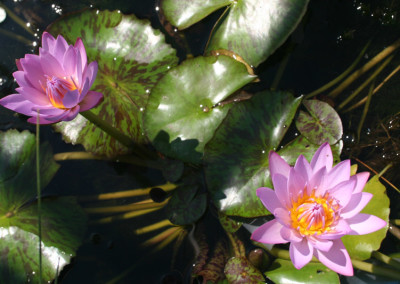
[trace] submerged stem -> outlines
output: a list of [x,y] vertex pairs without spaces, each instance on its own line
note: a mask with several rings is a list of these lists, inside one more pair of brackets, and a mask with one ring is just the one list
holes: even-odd
[[118,206],[100,207],[85,208],[85,211],[90,214],[96,214],[113,213],[117,213],[131,211],[137,211],[147,209],[163,207],[168,202],[170,198],[167,198],[166,200],[160,203],[152,202],[152,200],[149,200],[149,202],[132,203],[132,204]]
[[151,225],[141,228],[135,230],[134,233],[138,235],[139,235],[151,232],[159,229],[162,228],[169,226],[173,226],[173,224],[167,219],[164,220]]
[[133,211],[126,213],[109,217],[107,217],[92,221],[91,224],[107,224],[117,221],[125,220],[144,215],[158,210],[162,208],[163,207],[159,207],[155,208],[147,209],[143,210]]
[[39,249],[39,282],[42,283],[42,244],[41,246],[42,240],[42,236],[41,215],[41,191],[40,170],[40,155],[39,157],[40,151],[39,145],[40,141],[40,137],[39,110],[37,110],[36,129],[36,182],[37,191],[38,211],[38,227]]
[[361,134],[362,127],[363,125],[368,112],[372,96],[375,84],[373,82],[370,87],[368,94],[368,98],[367,102],[364,107],[362,115],[357,129],[357,143],[359,142]]
[[377,251],[373,251],[372,254],[372,256],[378,260],[382,261],[384,263],[392,266],[398,269],[400,269],[400,262],[382,253]]

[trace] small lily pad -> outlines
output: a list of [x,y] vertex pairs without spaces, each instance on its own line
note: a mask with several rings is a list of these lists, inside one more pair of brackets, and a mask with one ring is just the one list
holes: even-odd
[[233,257],[229,259],[225,266],[224,272],[229,282],[233,284],[246,283],[264,283],[265,281],[262,273],[258,270],[250,263],[246,257],[242,256],[243,257]]
[[303,103],[309,112],[309,114],[301,110],[296,122],[296,126],[299,131],[303,135],[311,142],[315,144],[320,145],[327,141],[330,144],[334,144],[342,137],[343,133],[343,129],[341,120],[339,116],[335,110],[328,104],[324,102],[316,100],[305,100]]
[[[107,11],[85,10],[85,11],[64,16],[50,26],[47,30],[56,37],[59,33],[70,43],[74,43],[78,37],[82,38],[88,57],[88,61],[97,61],[99,67],[97,77],[93,85],[92,90],[103,93],[104,97],[103,103],[91,110],[94,114],[129,137],[138,144],[147,142],[142,126],[142,118],[149,94],[156,83],[169,69],[177,64],[178,60],[172,47],[165,43],[165,36],[159,31],[152,28],[149,21],[137,19],[134,15],[124,15],[117,11]],[[129,152],[127,148],[83,117],[79,115],[72,122],[62,122],[55,125],[56,129],[63,134],[64,140],[74,144],[82,144],[86,150],[101,155],[112,157]]]

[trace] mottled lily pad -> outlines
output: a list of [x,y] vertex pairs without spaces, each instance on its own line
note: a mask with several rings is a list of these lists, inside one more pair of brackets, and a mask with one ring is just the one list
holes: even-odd
[[242,225],[242,222],[237,221],[222,213],[219,213],[219,219],[221,224],[225,231],[230,232],[228,233],[233,233],[240,229]]
[[258,270],[250,263],[246,257],[242,256],[243,257],[233,257],[229,259],[225,266],[224,272],[229,282],[233,284],[246,283],[264,283],[265,281],[262,273]]
[[[176,65],[178,61],[175,50],[165,43],[165,37],[161,32],[152,28],[149,21],[137,19],[134,15],[124,15],[119,12],[88,10],[65,16],[51,25],[47,30],[54,36],[61,34],[69,43],[74,43],[77,38],[81,37],[86,49],[89,61],[98,61],[98,75],[91,90],[103,93],[105,101],[92,111],[102,119],[128,136],[137,143],[145,143],[146,139],[142,127],[142,117],[150,91],[160,78],[171,68]],[[56,124],[55,128],[63,134],[65,140],[74,144],[78,143],[83,144],[86,150],[100,155],[111,156],[125,153],[129,150],[128,149],[80,115],[71,122],[63,122]]]
[[[12,130],[0,134],[0,226],[0,283],[38,283],[39,260],[38,251],[39,244],[38,231],[38,212],[36,199],[35,136],[27,131],[21,132]],[[48,282],[55,278],[64,266],[68,264],[82,240],[86,219],[84,214],[73,198],[47,198],[42,200],[41,216],[42,220],[42,260],[43,281]],[[52,158],[52,154],[47,145],[41,145],[40,150],[40,164],[42,187],[48,184],[58,169],[57,165]]]
[[[347,235],[342,238],[344,244],[351,257],[361,260],[370,259],[372,251],[378,250],[383,240],[386,236],[388,225],[380,230],[366,235]],[[368,192],[373,194],[373,197],[367,205],[361,212],[367,214],[374,215],[388,222],[389,222],[390,204],[389,198],[386,194],[386,188],[379,180],[379,176],[374,176],[367,183],[363,191]]]
[[334,144],[342,137],[343,133],[343,129],[341,120],[339,116],[335,110],[328,104],[324,102],[316,100],[307,100],[303,102],[309,113],[309,114],[301,110],[296,122],[296,126],[302,135],[303,135],[311,142],[315,144],[320,145],[327,141],[330,144]]
[[184,61],[181,65],[170,70],[158,83],[153,89],[149,99],[145,114],[145,127],[149,138],[159,151],[169,156],[188,162],[199,163],[202,157],[205,144],[210,140],[218,126],[225,117],[231,105],[220,107],[216,105],[245,85],[253,81],[256,77],[248,74],[245,65],[227,56],[221,55],[219,56],[199,57]]
[[330,270],[320,263],[310,263],[305,266],[299,270],[294,267],[291,261],[287,260],[280,259],[276,259],[268,271],[265,272],[266,277],[273,281],[275,283],[313,283],[317,284],[322,283],[340,283],[338,274]]
[[195,223],[204,213],[206,209],[207,205],[207,199],[205,193],[198,193],[199,185],[185,185],[175,189],[173,195],[171,199],[168,203],[166,207],[167,216],[170,221],[174,224],[179,225],[187,225]]
[[283,92],[263,92],[255,95],[252,99],[235,105],[228,114],[213,138],[207,145],[205,150],[206,176],[207,183],[213,199],[219,209],[227,215],[233,215],[245,217],[255,217],[269,214],[256,195],[256,188],[263,186],[272,186],[269,178],[268,161],[268,154],[270,150],[276,150],[293,119],[297,109],[301,102],[301,98],[294,98],[291,94]]

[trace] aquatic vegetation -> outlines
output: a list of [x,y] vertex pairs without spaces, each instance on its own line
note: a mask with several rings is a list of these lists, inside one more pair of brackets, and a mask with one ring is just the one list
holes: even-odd
[[51,34],[44,32],[42,36],[42,46],[39,50],[39,55],[27,54],[24,58],[17,60],[18,71],[14,72],[13,75],[20,87],[15,90],[19,93],[6,96],[0,100],[0,104],[5,107],[31,117],[27,120],[32,123],[36,123],[36,117],[39,112],[39,124],[45,124],[55,123],[61,121],[69,121],[75,118],[79,112],[88,110],[98,105],[101,101],[103,97],[102,93],[90,90],[96,77],[98,67],[95,61],[88,63],[85,48],[80,37],[76,40],[75,45],[69,45],[61,34],[55,39]]
[[269,156],[270,169],[274,190],[267,188],[257,188],[257,194],[268,210],[275,215],[275,219],[266,223],[254,231],[251,238],[257,242],[275,244],[290,242],[290,256],[295,268],[300,269],[310,261],[313,255],[329,268],[341,274],[351,276],[353,275],[353,269],[349,255],[340,238],[346,235],[362,235],[376,231],[387,225],[385,221],[373,215],[359,213],[373,197],[371,193],[362,192],[370,173],[365,172],[350,176],[350,160],[345,160],[332,168],[333,158],[329,144],[323,144],[316,152],[310,163],[300,154],[294,167],[290,167],[277,153],[271,152]]

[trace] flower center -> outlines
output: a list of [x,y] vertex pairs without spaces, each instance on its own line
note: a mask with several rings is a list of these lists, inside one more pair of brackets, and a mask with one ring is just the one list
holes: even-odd
[[58,77],[52,76],[46,76],[47,81],[45,90],[48,97],[50,101],[54,107],[63,109],[66,107],[62,104],[65,95],[68,91],[72,91],[76,89],[78,89],[77,88],[72,78],[69,80],[66,78],[63,79]]
[[316,197],[314,192],[310,195],[304,194],[298,198],[297,202],[293,202],[293,206],[290,212],[291,219],[293,228],[297,228],[300,234],[304,236],[314,235],[318,235],[331,230],[330,228],[335,225],[340,216],[340,206],[334,197],[330,197],[328,193],[321,197]]

